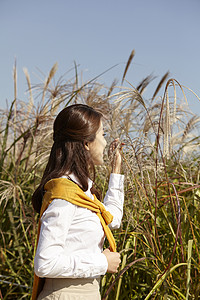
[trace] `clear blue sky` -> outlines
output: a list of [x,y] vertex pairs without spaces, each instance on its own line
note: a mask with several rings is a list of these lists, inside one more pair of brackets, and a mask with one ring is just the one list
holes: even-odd
[[[38,68],[47,74],[54,63],[58,61],[58,77],[73,67],[74,60],[79,66],[79,71],[83,71],[84,78],[90,79],[116,64],[120,64],[101,78],[101,82],[109,85],[113,79],[118,78],[120,83],[128,56],[134,48],[136,53],[126,78],[129,82],[135,86],[146,76],[152,73],[158,77],[155,82],[154,89],[165,72],[169,70],[172,77],[177,79],[180,83],[189,87],[200,96],[200,0],[194,0],[111,0],[0,0],[0,103],[1,107],[4,107],[6,98],[10,104],[13,99],[13,85],[12,72],[15,59],[17,59],[18,79],[18,98],[25,99],[26,84],[23,67],[28,69],[33,84],[40,82],[35,74],[39,75]],[[200,108],[200,102],[191,100],[192,109],[199,114]],[[152,96],[151,90],[145,94],[147,98]]]

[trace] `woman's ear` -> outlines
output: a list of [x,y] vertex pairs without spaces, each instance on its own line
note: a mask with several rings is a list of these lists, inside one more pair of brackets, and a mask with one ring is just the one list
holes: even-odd
[[84,144],[86,150],[89,151],[90,150],[89,145],[88,141],[87,143],[86,141]]

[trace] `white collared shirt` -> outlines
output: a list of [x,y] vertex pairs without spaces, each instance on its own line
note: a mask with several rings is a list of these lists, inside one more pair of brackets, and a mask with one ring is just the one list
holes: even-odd
[[[67,201],[60,199],[54,199],[42,215],[41,220],[41,226],[40,235],[34,262],[34,268],[36,275],[40,277],[57,278],[75,278],[88,277],[95,278],[106,273],[108,265],[106,257],[102,252],[105,235],[99,217],[89,209],[77,206]],[[109,227],[114,229],[119,228],[123,213],[124,191],[124,176],[120,174],[111,174],[109,182],[108,190],[104,199],[104,206],[113,216],[113,220]],[[85,194],[93,199],[93,196],[90,191],[93,182],[89,179],[88,188]],[[71,175],[69,176],[73,181],[77,181],[75,177]]]

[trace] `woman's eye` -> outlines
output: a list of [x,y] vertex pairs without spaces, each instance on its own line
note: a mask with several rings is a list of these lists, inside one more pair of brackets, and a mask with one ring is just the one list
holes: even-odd
[[103,135],[105,138],[106,134],[106,133],[104,133]]

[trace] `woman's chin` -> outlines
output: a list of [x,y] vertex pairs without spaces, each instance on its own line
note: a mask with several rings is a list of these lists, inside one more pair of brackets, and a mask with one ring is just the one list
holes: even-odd
[[104,164],[104,160],[102,159],[100,160],[98,160],[94,161],[94,164],[98,166],[99,165],[103,165]]

